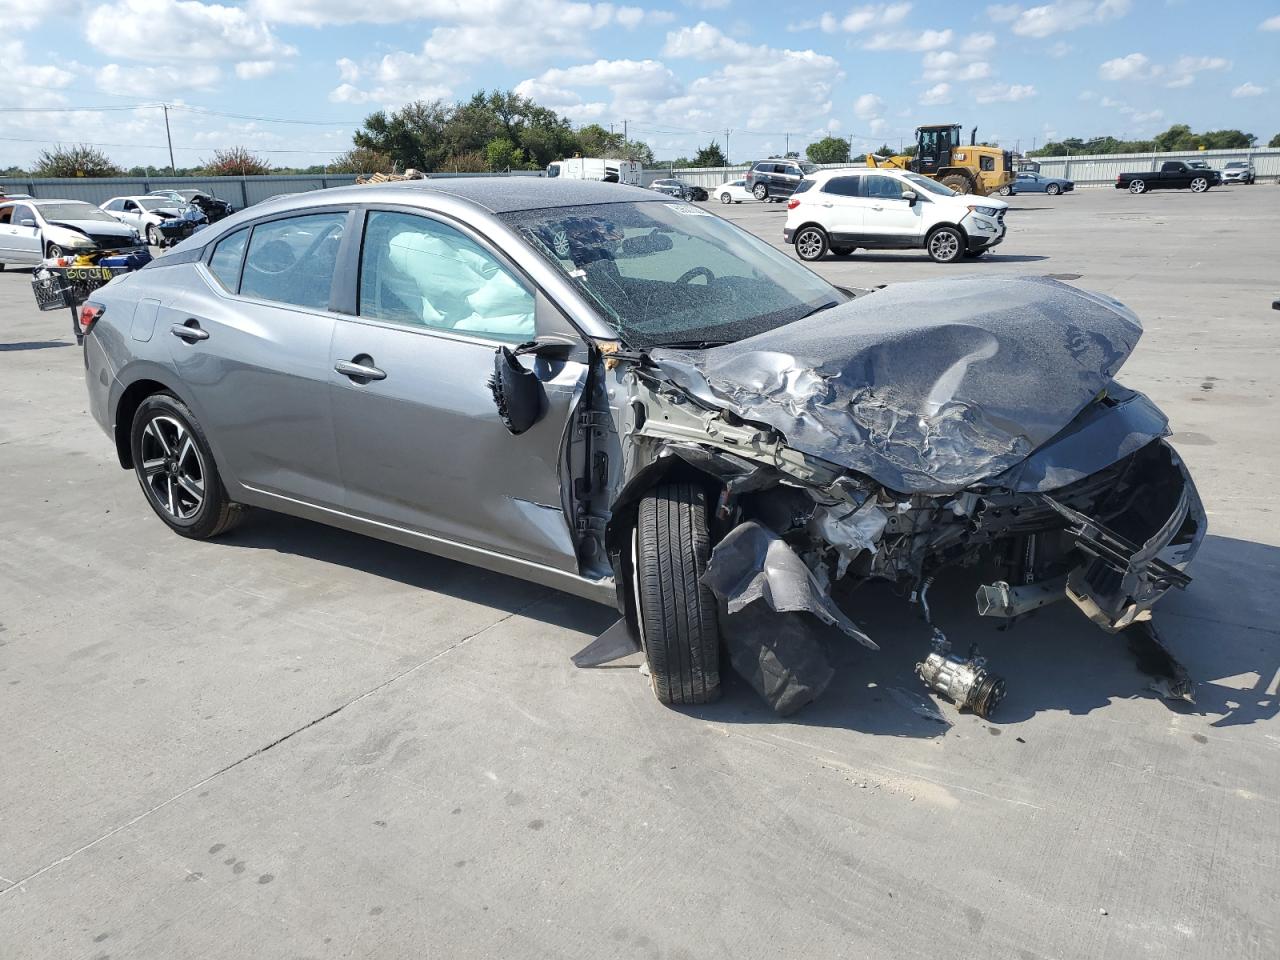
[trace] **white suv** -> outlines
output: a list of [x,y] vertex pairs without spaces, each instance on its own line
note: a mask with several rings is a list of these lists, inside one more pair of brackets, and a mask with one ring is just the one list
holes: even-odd
[[799,258],[806,261],[817,261],[830,252],[844,257],[859,249],[925,249],[936,262],[947,263],[980,255],[1003,240],[1006,231],[1004,218],[1009,205],[996,198],[957,193],[937,182],[913,172],[882,169],[847,168],[817,171],[804,178],[789,201],[783,241],[794,244]]

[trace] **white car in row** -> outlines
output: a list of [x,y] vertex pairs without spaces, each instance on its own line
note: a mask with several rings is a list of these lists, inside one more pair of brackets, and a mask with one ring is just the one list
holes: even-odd
[[715,188],[711,191],[712,197],[724,204],[738,203],[755,199],[752,194],[747,188],[745,178],[728,181]]
[[1007,204],[997,198],[958,193],[929,178],[905,170],[847,168],[815,171],[800,182],[788,203],[788,217],[783,231],[784,241],[794,245],[799,259],[816,262],[830,253],[846,257],[858,249],[924,249],[935,262],[948,263],[980,255],[1004,240]]

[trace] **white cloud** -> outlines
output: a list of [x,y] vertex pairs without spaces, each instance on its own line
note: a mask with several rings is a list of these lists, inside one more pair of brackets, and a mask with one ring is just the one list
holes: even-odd
[[692,27],[683,27],[668,34],[662,52],[666,57],[722,61],[739,61],[749,59],[761,49],[731,38],[704,20]]
[[1180,88],[1192,85],[1196,74],[1202,72],[1231,70],[1232,62],[1222,57],[1194,56],[1182,56],[1168,69],[1172,77],[1165,85],[1171,88]]
[[298,50],[277,40],[265,21],[237,7],[201,3],[196,0],[120,0],[116,3],[95,8],[85,21],[84,34],[89,43],[110,56],[142,61],[215,62],[230,60],[263,60],[295,56]]
[[1141,53],[1133,53],[1128,55],[1103,62],[1099,68],[1099,76],[1103,79],[1111,81],[1125,81],[1149,79],[1162,71],[1160,67],[1153,65],[1148,57]]
[[1046,51],[1051,58],[1060,59],[1066,56],[1072,51],[1073,47],[1069,44],[1063,41],[1058,41],[1049,47]]
[[871,93],[866,93],[859,96],[854,103],[854,112],[857,117],[864,120],[869,119],[882,113],[885,105],[881,97]]
[[1261,31],[1280,31],[1280,14],[1269,18],[1261,23],[1258,28]]
[[920,98],[920,104],[932,106],[937,105],[943,105],[951,103],[951,93],[952,89],[949,83],[943,82],[935,85],[924,92]]
[[160,91],[207,89],[214,87],[221,78],[221,70],[214,64],[174,64],[146,65],[130,64],[126,66],[110,63],[96,70],[94,79],[99,89],[108,92],[118,91],[131,85],[142,84],[149,89]]
[[1017,4],[991,5],[986,7],[986,12],[989,18],[996,22],[1008,22],[1016,19],[1022,11],[1022,7]]
[[907,31],[875,34],[863,47],[868,50],[902,50],[919,52],[939,49],[947,46],[952,42],[953,34],[952,29],[938,30],[929,29],[918,33]]
[[341,58],[336,63],[341,83],[329,93],[329,99],[334,102],[359,104],[372,103],[392,107],[414,100],[431,100],[448,97],[453,93],[449,82],[453,72],[425,51],[417,55],[406,51],[393,51],[378,59],[357,63],[349,58]]
[[261,60],[257,61],[241,61],[235,65],[235,75],[241,79],[259,79],[272,74],[278,69],[278,63],[273,60]]
[[1057,0],[1051,3],[1022,10],[1013,19],[1012,31],[1017,35],[1041,38],[1122,17],[1128,13],[1131,5],[1129,0]]
[[960,44],[961,51],[968,54],[985,54],[996,46],[996,37],[990,33],[968,34]]
[[1246,82],[1232,90],[1231,96],[1234,98],[1249,98],[1263,95],[1268,92],[1268,88],[1256,84],[1252,82]]
[[874,27],[886,27],[895,25],[905,19],[912,9],[912,3],[875,4],[853,7],[843,16],[827,12],[822,13],[819,17],[788,24],[787,29],[791,31],[811,30],[816,28],[830,34],[839,32],[856,33]]
[[38,4],[25,0],[0,0],[0,22],[9,33],[14,29],[25,29],[36,25],[40,19],[41,9]]
[[725,9],[731,5],[731,0],[684,0],[686,6],[704,10],[714,10]]
[[980,90],[976,92],[975,97],[978,103],[1013,102],[1024,100],[1036,96],[1037,92],[1034,86],[1030,85],[1008,84],[996,84]]
[[647,10],[641,7],[627,6],[616,7],[614,18],[618,24],[628,29],[633,29],[642,23],[663,24],[672,22],[675,18],[675,14],[669,11],[657,10]]

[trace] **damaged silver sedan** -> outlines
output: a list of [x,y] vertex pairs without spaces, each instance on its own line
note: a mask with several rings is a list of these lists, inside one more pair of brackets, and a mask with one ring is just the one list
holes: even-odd
[[[582,182],[465,179],[344,188],[281,198],[237,214],[196,235],[165,257],[104,287],[80,312],[91,408],[158,516],[179,534],[203,539],[231,530],[249,505],[295,514],[518,576],[617,606],[621,620],[574,659],[585,666],[643,649],[657,698],[669,704],[705,704],[719,695],[723,655],[782,714],[818,697],[832,676],[819,634],[832,629],[873,650],[877,644],[836,601],[848,583],[890,580],[928,617],[928,587],[947,568],[985,563],[1004,572],[978,591],[980,613],[1011,619],[1065,597],[1104,631],[1146,630],[1152,604],[1178,586],[1205,532],[1204,510],[1157,407],[1113,379],[1142,334],[1137,318],[1115,301],[1044,278],[965,278],[902,284],[860,295],[835,288],[770,246],[706,211],[644,190]],[[917,672],[931,688],[985,716],[999,703],[1004,684],[976,654],[954,655],[936,624]]]

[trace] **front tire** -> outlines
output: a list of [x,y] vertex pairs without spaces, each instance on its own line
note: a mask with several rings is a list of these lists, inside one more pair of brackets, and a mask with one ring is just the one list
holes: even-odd
[[640,630],[655,695],[666,705],[703,705],[718,699],[720,692],[718,611],[715,596],[701,582],[711,554],[707,492],[693,483],[662,483],[640,502],[635,537],[635,582]]
[[1147,188],[1145,181],[1138,179],[1140,180],[1132,180],[1129,185],[1129,191],[1133,194],[1142,194],[1146,192]]
[[752,191],[752,195],[759,201],[764,201],[768,199],[769,193],[767,186],[761,182],[754,185]]
[[244,507],[230,500],[221,481],[205,434],[188,407],[174,396],[161,393],[150,396],[141,403],[134,415],[130,438],[134,469],[147,502],[172,531],[192,539],[209,539],[231,530],[241,519]]
[[939,182],[943,185],[960,194],[977,194],[978,192],[975,186],[965,176],[958,174],[954,174],[943,177]]
[[1056,196],[1060,195],[1062,191],[1060,186],[1057,184],[1049,184],[1046,188],[1046,193],[1051,196]]
[[1190,184],[1190,190],[1194,193],[1201,193],[1206,192],[1209,188],[1209,183],[1206,177],[1195,177]]
[[948,226],[936,228],[929,236],[926,243],[926,248],[931,259],[939,263],[954,263],[963,256],[966,246],[965,239],[962,233],[956,228]]
[[159,246],[159,238],[156,229],[154,225],[148,225],[146,229],[146,240],[149,246]]
[[999,188],[998,192],[1000,196],[1010,196],[1012,193],[1012,188],[1006,185]]
[[47,258],[52,259],[62,257],[65,253],[59,245],[50,243],[48,246],[47,251]]
[[829,243],[826,233],[820,227],[808,226],[801,229],[794,238],[794,243],[797,255],[802,261],[811,262],[820,260],[828,253]]

